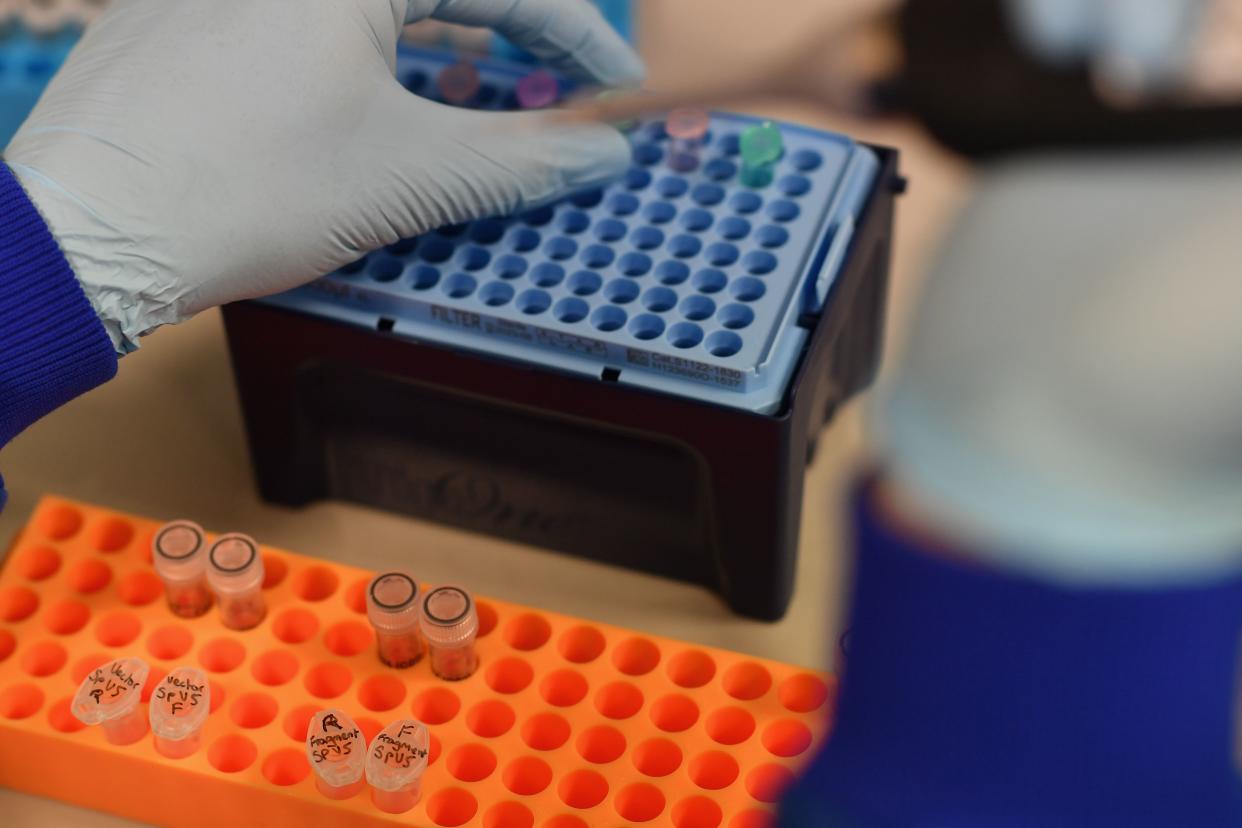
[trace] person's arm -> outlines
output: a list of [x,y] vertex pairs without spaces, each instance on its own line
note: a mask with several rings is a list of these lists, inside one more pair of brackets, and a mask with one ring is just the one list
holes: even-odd
[[995,564],[1003,549],[974,546],[897,505],[894,513],[882,501],[889,482],[882,476],[857,487],[852,508],[855,567],[843,678],[829,742],[782,804],[781,828],[896,828],[908,826],[1073,826],[1233,826],[1242,818],[1242,782],[1233,763],[1235,679],[1242,619],[1242,570],[1216,579],[1136,585],[1059,583]]
[[1242,586],[1242,284],[1236,277],[1242,172],[1233,147],[1211,151],[1028,158],[981,170],[972,196],[926,277],[906,350],[877,396],[872,423],[883,469],[876,484],[860,486],[852,504],[854,571],[848,642],[835,725],[827,746],[787,801],[781,826],[1242,826],[1242,778],[1235,763]]
[[[0,448],[38,418],[114,376],[117,360],[113,346],[79,282],[41,216],[7,166],[0,164]],[[4,507],[7,495],[0,477],[0,510]]]

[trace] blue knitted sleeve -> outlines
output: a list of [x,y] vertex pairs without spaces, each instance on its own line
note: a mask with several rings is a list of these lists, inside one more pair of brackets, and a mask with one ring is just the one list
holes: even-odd
[[1164,828],[1168,826],[1225,827],[1242,825],[1242,779],[1233,761],[1239,646],[1242,635],[1242,570],[1200,582],[1136,587],[1077,587],[1048,583],[951,559],[890,524],[863,486],[854,494],[853,523],[856,558],[848,646],[835,723],[828,744],[784,798],[780,828],[1044,828]]
[[[116,372],[117,358],[109,338],[46,223],[7,166],[0,163],[0,448],[41,416],[111,378]],[[7,498],[0,478],[0,510]]]

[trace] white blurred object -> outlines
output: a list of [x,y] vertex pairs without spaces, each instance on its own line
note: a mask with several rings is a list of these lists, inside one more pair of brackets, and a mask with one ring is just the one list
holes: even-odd
[[993,562],[1064,582],[1145,583],[1196,579],[1242,565],[1242,280],[1238,275],[1242,244],[1242,150],[1230,149],[1157,155],[1054,157],[1014,161],[986,173],[930,274],[904,360],[880,400],[878,436],[895,486],[934,525],[972,541],[972,551]]
[[1088,60],[1105,87],[1124,93],[1137,94],[1174,87],[1185,79],[1193,47],[1208,0],[1009,0],[1018,33],[1037,54],[1056,62]]

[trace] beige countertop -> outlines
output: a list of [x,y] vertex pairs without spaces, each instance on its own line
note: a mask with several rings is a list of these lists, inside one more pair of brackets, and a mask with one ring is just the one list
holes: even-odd
[[[809,666],[825,667],[842,607],[844,544],[840,514],[841,494],[861,456],[863,399],[848,406],[825,433],[805,488],[797,586],[789,614],[779,623],[756,623],[733,616],[716,597],[704,589],[349,504],[329,501],[298,510],[264,504],[255,492],[220,316],[214,311],[148,338],[139,352],[123,359],[118,378],[40,421],[3,450],[0,461],[11,499],[0,519],[0,549],[5,548],[43,493],[50,492],[156,518],[188,517],[213,530],[242,530],[273,546],[374,569],[400,563],[411,567],[429,582],[460,581],[487,595],[657,634]],[[913,286],[967,188],[968,172],[906,124],[861,124],[813,111],[775,106],[764,113],[845,132],[862,139],[898,147],[912,188],[900,201],[888,342],[896,344],[913,298]],[[699,71],[721,42],[738,44],[736,59],[745,60],[774,50],[822,14],[818,0],[782,0],[773,4],[725,0],[681,0],[646,4],[639,32],[653,81]],[[8,826],[119,826],[127,821],[0,789],[0,809]]]

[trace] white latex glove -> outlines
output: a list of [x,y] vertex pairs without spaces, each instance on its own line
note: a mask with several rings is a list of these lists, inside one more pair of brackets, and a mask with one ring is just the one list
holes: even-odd
[[972,540],[972,551],[1000,565],[1075,584],[1184,582],[1242,568],[1242,281],[1237,274],[1242,252],[1242,162],[1238,148],[1208,151],[1020,160],[986,171],[928,278],[907,350],[878,410],[881,441],[892,478],[924,522]]
[[1176,83],[1186,66],[1188,50],[1208,0],[1009,0],[1018,32],[1037,54],[1052,61],[1088,60],[1112,88],[1132,94],[1161,88]]
[[44,216],[119,350],[133,350],[139,336],[212,306],[292,288],[385,245],[445,224],[524,208],[621,174],[630,160],[627,142],[608,126],[556,126],[537,113],[481,113],[436,104],[407,92],[393,77],[396,44],[402,25],[427,18],[495,28],[561,71],[606,85],[636,84],[644,73],[639,59],[586,0],[117,0],[86,32],[4,155]]

